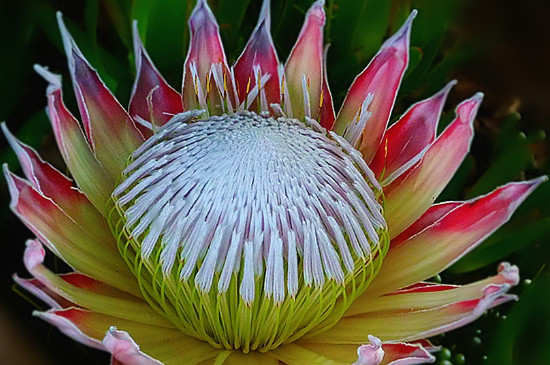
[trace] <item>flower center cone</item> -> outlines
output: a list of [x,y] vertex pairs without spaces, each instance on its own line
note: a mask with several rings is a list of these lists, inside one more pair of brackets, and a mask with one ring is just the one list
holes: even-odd
[[208,342],[218,348],[267,351],[306,336],[313,336],[332,327],[377,274],[389,244],[379,185],[357,151],[341,138],[319,127],[316,123],[286,118],[276,119],[247,112],[201,119],[197,111],[177,115],[133,153],[112,196],[110,222],[121,254],[138,280],[142,292],[149,304],[186,334]]

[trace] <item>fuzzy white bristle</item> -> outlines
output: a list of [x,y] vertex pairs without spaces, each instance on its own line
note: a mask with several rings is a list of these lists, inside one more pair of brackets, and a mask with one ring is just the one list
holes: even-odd
[[255,299],[255,277],[263,273],[264,294],[278,302],[296,293],[301,276],[306,285],[321,287],[328,279],[344,284],[345,273],[354,271],[354,256],[366,259],[378,243],[378,231],[386,228],[381,208],[372,187],[378,185],[367,166],[358,163],[355,151],[346,141],[296,120],[284,118],[274,119],[247,112],[212,118],[187,123],[189,118],[175,117],[146,142],[147,146],[136,151],[124,172],[125,179],[114,192],[115,201],[125,216],[125,226],[131,237],[141,243],[141,255],[146,260],[158,248],[160,263],[165,274],[171,272],[176,262],[181,261],[180,279],[185,280],[198,268],[195,278],[196,288],[204,292],[211,290],[215,273],[220,273],[216,289],[221,293],[227,290],[235,272],[243,270],[240,285],[241,296],[246,302]]

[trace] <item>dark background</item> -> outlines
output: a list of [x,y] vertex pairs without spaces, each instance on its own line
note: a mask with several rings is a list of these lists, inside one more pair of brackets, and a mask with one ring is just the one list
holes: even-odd
[[[501,0],[469,1],[384,1],[338,1],[327,1],[329,7],[326,37],[332,44],[329,56],[329,77],[337,107],[352,79],[367,63],[385,37],[399,25],[413,6],[421,11],[413,28],[411,63],[396,108],[395,117],[412,103],[431,94],[453,77],[459,80],[449,99],[442,126],[452,118],[452,109],[457,103],[481,90],[486,96],[476,124],[476,135],[471,152],[441,199],[463,199],[485,193],[506,182],[549,174],[547,134],[550,130],[550,48],[548,24],[550,2]],[[45,65],[64,76],[66,103],[76,111],[54,14],[56,10],[61,10],[78,44],[123,104],[127,104],[133,77],[129,20],[137,17],[154,61],[172,85],[178,88],[188,35],[186,17],[193,5],[183,1],[133,1],[91,1],[31,0],[16,2],[0,0],[0,117],[20,139],[37,148],[43,157],[64,171],[44,110],[46,83],[31,70],[34,63]],[[550,364],[550,313],[550,277],[547,263],[550,257],[550,189],[546,183],[528,200],[511,222],[465,259],[441,275],[446,282],[465,283],[493,274],[498,262],[505,259],[520,265],[523,282],[515,289],[522,300],[492,311],[476,323],[433,340],[451,350],[450,360],[458,364],[457,354],[464,354],[468,364]],[[107,364],[108,356],[80,345],[62,335],[54,328],[31,315],[32,310],[46,307],[13,284],[11,274],[27,275],[21,261],[25,239],[33,237],[8,209],[9,199],[3,179],[0,188],[0,364]],[[228,58],[234,62],[255,24],[260,3],[253,0],[240,2],[219,0],[211,3],[220,23]],[[285,60],[301,26],[309,1],[273,1],[273,32],[280,59]],[[8,163],[12,171],[20,173],[15,157],[1,137],[0,160]],[[64,268],[50,256],[50,267]],[[437,360],[443,364],[448,354],[444,351]]]

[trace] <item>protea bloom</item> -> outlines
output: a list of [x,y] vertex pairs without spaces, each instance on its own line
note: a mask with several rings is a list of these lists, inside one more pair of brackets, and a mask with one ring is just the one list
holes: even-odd
[[[27,181],[4,169],[12,197],[12,209],[38,238],[28,242],[23,261],[34,279],[14,279],[53,308],[36,314],[79,342],[111,352],[114,363],[136,364],[261,363],[303,364],[308,363],[408,364],[433,361],[434,346],[424,339],[471,322],[491,307],[516,298],[506,293],[519,280],[517,267],[502,263],[497,275],[462,287],[424,282],[468,252],[508,219],[514,210],[543,179],[509,184],[473,201],[432,204],[468,152],[475,114],[483,96],[479,93],[457,106],[455,120],[437,137],[435,128],[452,83],[430,98],[414,105],[390,128],[386,127],[408,60],[409,36],[414,12],[396,34],[387,40],[366,69],[355,79],[337,116],[334,112],[325,69],[323,0],[312,4],[298,39],[284,67],[279,62],[270,35],[269,1],[264,2],[259,22],[242,54],[232,68],[227,63],[215,20],[205,0],[199,0],[190,18],[191,42],[184,68],[182,95],[169,86],[152,64],[134,28],[137,75],[128,112],[114,98],[72,40],[59,16],[59,21],[84,130],[63,104],[60,78],[38,65],[37,70],[48,82],[48,111],[60,151],[75,182],[42,160],[35,151],[4,131],[21,162]],[[58,275],[43,266],[44,246],[72,267],[74,272]]]

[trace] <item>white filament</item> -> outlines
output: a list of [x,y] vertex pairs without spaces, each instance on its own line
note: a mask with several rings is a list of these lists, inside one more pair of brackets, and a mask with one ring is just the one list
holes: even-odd
[[369,93],[363,102],[361,107],[357,113],[353,121],[348,126],[344,132],[343,137],[353,146],[357,145],[362,134],[365,129],[365,126],[372,113],[368,109],[374,97],[374,93]]
[[296,294],[301,276],[305,284],[320,287],[329,279],[343,285],[346,273],[354,270],[354,257],[367,258],[378,243],[378,232],[385,227],[382,209],[371,187],[380,188],[372,173],[353,148],[341,137],[328,134],[316,123],[305,124],[297,120],[283,118],[275,119],[245,111],[231,116],[218,116],[191,122],[201,112],[177,115],[132,155],[131,162],[123,172],[125,179],[112,193],[117,205],[125,214],[125,229],[141,244],[141,256],[147,260],[158,248],[160,264],[166,276],[175,268],[174,263],[180,261],[184,264],[178,276],[185,281],[196,271],[195,284],[200,291],[209,292],[218,272],[217,290],[221,293],[227,291],[231,280],[242,270],[239,289],[242,298],[249,303],[255,298],[255,278],[262,274],[264,294],[278,302]]

